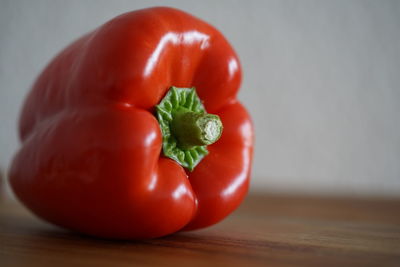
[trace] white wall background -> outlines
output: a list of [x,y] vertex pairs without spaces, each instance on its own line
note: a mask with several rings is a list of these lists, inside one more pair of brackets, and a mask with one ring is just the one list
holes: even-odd
[[61,49],[77,37],[121,13],[132,10],[157,5],[168,5],[190,12],[214,25],[222,31],[236,49],[241,59],[244,71],[244,80],[240,97],[252,114],[256,128],[256,146],[253,173],[253,190],[356,194],[383,194],[400,195],[400,1],[217,1],[213,0],[149,1],[48,1],[38,0],[32,1],[0,0],[0,168],[6,169],[18,145],[16,123],[20,107],[30,85],[49,60]]

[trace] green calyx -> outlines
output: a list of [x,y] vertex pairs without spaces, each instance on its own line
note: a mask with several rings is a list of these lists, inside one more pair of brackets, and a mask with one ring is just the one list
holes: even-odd
[[163,151],[164,155],[176,161],[184,167],[192,171],[197,164],[208,154],[207,146],[217,141],[221,136],[223,127],[220,118],[216,115],[206,113],[206,111],[194,88],[183,88],[171,87],[167,94],[156,107],[157,116],[163,136]]

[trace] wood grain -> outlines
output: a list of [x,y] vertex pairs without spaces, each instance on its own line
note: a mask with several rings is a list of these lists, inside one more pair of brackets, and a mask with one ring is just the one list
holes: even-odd
[[204,230],[180,233],[164,238],[142,241],[114,241],[91,238],[67,231],[45,223],[33,216],[19,204],[11,202],[0,202],[0,266],[160,266],[337,266],[400,266],[400,199],[382,199],[372,198],[366,199],[321,197],[262,195],[254,195],[247,198],[239,210],[222,223]]

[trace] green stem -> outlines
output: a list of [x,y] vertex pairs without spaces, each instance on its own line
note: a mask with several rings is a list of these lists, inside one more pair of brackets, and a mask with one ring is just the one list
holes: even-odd
[[220,137],[222,133],[222,123],[218,116],[212,114],[193,112],[188,110],[184,108],[182,108],[173,113],[173,119],[171,125],[171,131],[173,135],[177,138],[179,146],[184,149],[188,149],[196,146],[209,145],[217,141]]
[[156,107],[157,116],[163,137],[163,155],[174,160],[184,167],[192,171],[195,167],[208,153],[207,146],[215,142],[220,138],[223,128],[220,118],[216,115],[208,114],[196,92],[195,88],[183,88],[171,87],[165,96]]

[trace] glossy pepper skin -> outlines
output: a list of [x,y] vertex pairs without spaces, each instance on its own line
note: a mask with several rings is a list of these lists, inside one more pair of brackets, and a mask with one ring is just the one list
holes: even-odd
[[[225,38],[212,26],[184,12],[172,8],[158,7],[130,12],[117,17],[72,43],[52,60],[35,82],[24,104],[19,125],[21,147],[15,156],[9,173],[11,186],[19,199],[38,216],[60,226],[98,237],[124,239],[138,239],[159,237],[183,230],[190,230],[209,226],[221,220],[238,207],[248,190],[253,148],[253,129],[249,115],[236,98],[241,80],[241,70],[237,56]],[[207,111],[218,115],[225,126],[220,140],[208,147],[209,154],[190,172],[162,154],[162,138],[160,127],[154,114],[155,108],[171,86],[184,87],[195,87]]]

